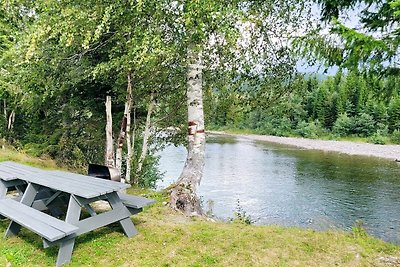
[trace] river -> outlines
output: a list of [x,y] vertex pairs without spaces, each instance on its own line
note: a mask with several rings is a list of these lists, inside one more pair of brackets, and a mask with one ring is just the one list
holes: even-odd
[[[300,149],[288,146],[263,143],[232,137],[213,136],[207,138],[205,172],[200,188],[200,193],[205,208],[211,210],[216,217],[225,220],[233,217],[239,206],[257,224],[293,226],[312,228],[318,230],[337,229],[350,230],[356,221],[361,221],[368,233],[389,242],[400,243],[400,164],[392,161],[360,156],[350,156],[337,153]],[[186,155],[186,148],[169,146],[160,153],[160,170],[165,173],[163,181],[158,182],[158,187],[162,188],[172,183],[179,175],[183,167]]]

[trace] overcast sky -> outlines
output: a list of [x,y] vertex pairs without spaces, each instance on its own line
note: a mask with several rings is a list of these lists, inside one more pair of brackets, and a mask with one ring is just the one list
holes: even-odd
[[[357,5],[352,9],[342,13],[340,17],[340,21],[346,26],[352,28],[360,29],[361,27],[359,19],[359,14],[361,10],[366,6],[362,5]],[[329,67],[325,73],[326,68],[321,65],[309,65],[306,60],[301,60],[297,62],[297,70],[302,73],[314,73],[330,75],[335,75],[338,70],[338,67]],[[312,14],[315,19],[319,21],[321,9],[320,5],[313,4],[312,9]],[[327,28],[321,32],[324,34],[328,34],[329,32],[328,26]]]

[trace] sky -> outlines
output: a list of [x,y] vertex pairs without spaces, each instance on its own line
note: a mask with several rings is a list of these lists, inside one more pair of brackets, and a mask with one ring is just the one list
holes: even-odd
[[[308,64],[306,60],[304,59],[298,61],[296,65],[297,70],[301,73],[315,73],[327,75],[335,75],[339,68],[335,66],[327,68],[325,66],[316,64]],[[352,28],[362,28],[359,19],[359,14],[361,10],[366,6],[361,4],[356,6],[352,9],[342,13],[340,19],[340,21],[346,26]],[[312,18],[319,22],[320,16],[321,7],[317,4],[313,4],[311,8]],[[326,28],[322,30],[322,34],[329,34],[329,27],[324,27]]]

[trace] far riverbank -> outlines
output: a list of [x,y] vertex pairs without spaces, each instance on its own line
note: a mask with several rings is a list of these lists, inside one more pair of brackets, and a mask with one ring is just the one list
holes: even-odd
[[265,135],[247,134],[233,134],[220,131],[208,131],[207,133],[215,135],[223,135],[248,139],[258,141],[288,145],[306,149],[329,151],[352,155],[370,156],[392,160],[396,161],[400,161],[400,145],[382,145],[344,141],[326,140],[310,139],[294,137],[282,137]]

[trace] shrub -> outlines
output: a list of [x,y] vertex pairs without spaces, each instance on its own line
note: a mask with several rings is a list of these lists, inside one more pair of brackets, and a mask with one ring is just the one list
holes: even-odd
[[252,216],[248,215],[241,205],[239,199],[237,199],[236,209],[235,209],[234,213],[234,217],[229,219],[231,222],[236,223],[250,225],[254,223],[255,221],[250,217]]
[[379,133],[379,131],[375,133],[369,138],[368,139],[368,140],[370,143],[383,145],[387,143],[387,137],[384,136]]
[[396,144],[400,144],[400,130],[396,130],[398,129],[394,130],[391,136],[391,141]]
[[348,117],[346,113],[341,113],[335,122],[333,128],[333,132],[338,135],[341,136],[346,136],[351,134],[354,130],[354,122],[353,118],[349,117]]
[[310,122],[300,121],[297,126],[296,133],[303,137],[308,138],[317,138],[319,130],[314,121]]
[[354,133],[355,133],[361,136],[370,136],[375,130],[375,125],[373,117],[370,115],[365,113],[361,113],[361,114],[355,117],[354,124]]

